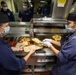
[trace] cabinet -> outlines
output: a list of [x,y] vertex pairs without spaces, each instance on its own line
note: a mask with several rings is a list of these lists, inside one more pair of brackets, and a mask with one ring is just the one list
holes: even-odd
[[[51,72],[37,72],[39,73],[36,72],[33,74],[38,75],[52,75]],[[32,73],[23,73],[25,74],[21,74],[24,75],[32,75]]]

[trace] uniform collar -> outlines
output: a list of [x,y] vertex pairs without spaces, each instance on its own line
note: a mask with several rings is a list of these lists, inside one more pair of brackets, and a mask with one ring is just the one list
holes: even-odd
[[25,10],[22,11],[27,12],[28,10],[25,11]]
[[70,39],[74,36],[76,36],[76,32],[72,33],[70,33],[66,36],[66,40]]

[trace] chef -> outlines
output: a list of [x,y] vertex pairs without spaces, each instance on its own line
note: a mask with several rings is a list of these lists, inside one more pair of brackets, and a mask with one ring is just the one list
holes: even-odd
[[[55,67],[53,67],[52,71],[53,75],[76,75],[76,12],[73,12],[69,14],[67,18],[67,25],[65,25],[65,29],[68,31],[68,35],[63,39],[59,42],[57,41],[55,41],[51,39],[44,39],[43,42],[45,44],[54,52],[57,57],[57,63]],[[55,48],[52,44],[54,44],[61,47],[61,49],[59,50]]]
[[13,53],[13,48],[10,47],[4,39],[2,39],[2,35],[5,34],[6,34],[10,31],[10,27],[8,23],[8,19],[7,15],[1,12],[0,13],[0,37],[1,35],[0,40],[0,75],[21,75],[21,70],[25,65],[30,56],[36,51],[34,49],[32,50],[25,56],[21,59],[15,56],[14,51]]
[[20,10],[18,17],[19,17],[19,21],[22,22],[32,22],[33,20],[33,14],[30,10],[29,8],[28,10],[28,2],[23,2],[23,8],[24,9]]

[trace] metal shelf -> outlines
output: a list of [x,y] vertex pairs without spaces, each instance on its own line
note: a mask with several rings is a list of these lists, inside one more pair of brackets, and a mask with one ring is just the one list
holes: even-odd
[[32,24],[29,22],[9,22],[9,25],[12,27],[21,27],[19,26],[23,27],[22,26],[28,27]]

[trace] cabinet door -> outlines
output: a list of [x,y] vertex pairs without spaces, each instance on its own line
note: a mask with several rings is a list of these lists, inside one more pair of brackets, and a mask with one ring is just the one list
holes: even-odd
[[51,75],[50,72],[38,72],[40,73],[35,73],[35,75]]
[[[38,72],[37,74],[37,72],[33,74],[38,75],[53,75],[49,72]],[[23,75],[32,75],[32,73],[23,73],[25,74],[20,74]]]
[[24,74],[20,74],[23,75],[32,75],[32,73],[22,73]]
[[47,72],[42,72],[44,73],[40,73],[40,75],[51,75]]

